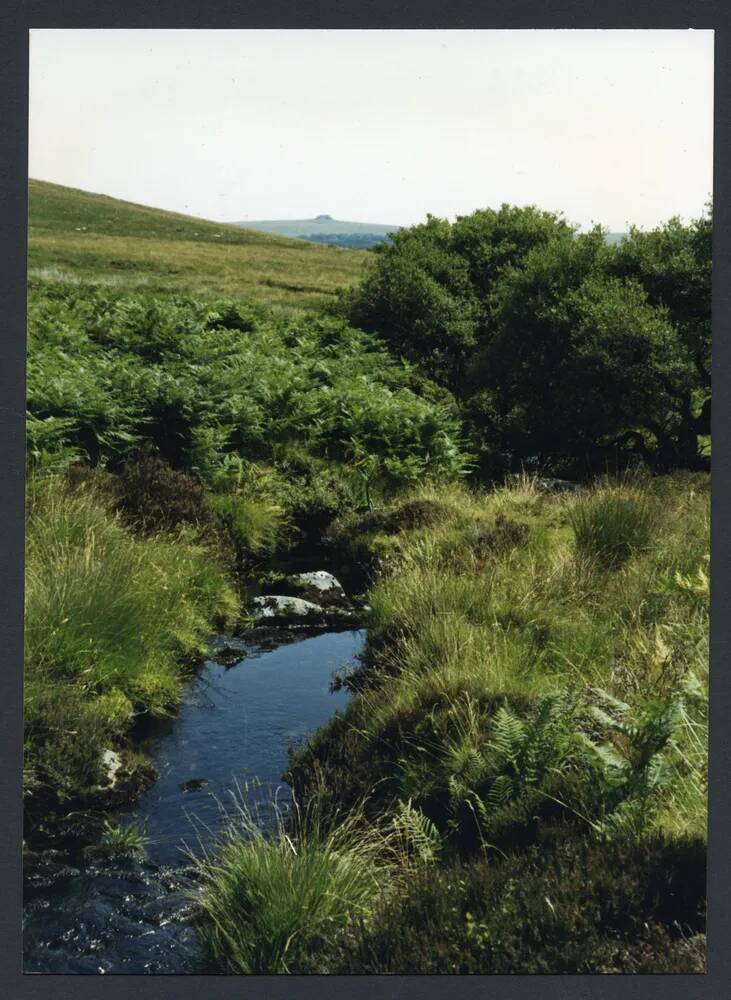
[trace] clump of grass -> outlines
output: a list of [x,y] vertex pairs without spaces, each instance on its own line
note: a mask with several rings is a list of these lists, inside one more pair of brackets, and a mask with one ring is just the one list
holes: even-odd
[[145,832],[138,824],[131,822],[125,825],[108,819],[104,823],[100,843],[106,849],[108,853],[120,856],[135,856],[144,854],[147,837]]
[[222,517],[239,552],[244,556],[271,556],[286,535],[287,529],[286,515],[282,507],[274,501],[263,498],[253,498],[232,494],[211,496],[211,503],[216,512]]
[[637,552],[647,551],[658,524],[658,514],[656,504],[648,492],[620,486],[602,488],[577,501],[570,511],[569,517],[574,536],[577,553],[594,557],[601,563],[611,569],[619,566]]
[[400,866],[396,836],[367,825],[359,808],[350,811],[342,821],[323,825],[318,817],[316,803],[304,811],[295,806],[286,823],[280,812],[275,831],[264,833],[247,806],[240,799],[223,833],[196,863],[202,883],[199,905],[198,931],[213,964],[223,971],[248,974],[272,974],[323,971],[320,964],[330,945],[354,920],[368,920],[380,898],[398,881]]

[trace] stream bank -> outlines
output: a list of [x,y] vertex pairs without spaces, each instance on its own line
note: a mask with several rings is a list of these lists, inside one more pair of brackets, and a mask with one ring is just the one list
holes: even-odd
[[300,628],[257,628],[243,637],[224,632],[211,638],[209,657],[189,686],[177,717],[149,726],[138,747],[153,763],[159,777],[132,806],[116,811],[115,820],[145,831],[145,859],[105,857],[89,846],[67,851],[46,851],[28,859],[25,872],[24,967],[26,972],[83,973],[173,973],[203,971],[196,936],[191,924],[194,874],[183,843],[194,853],[211,842],[225,821],[225,809],[239,789],[244,790],[250,807],[264,809],[275,793],[279,807],[286,810],[291,791],[280,780],[288,765],[288,747],[299,744],[348,702],[346,689],[330,690],[333,673],[353,666],[366,638],[364,630],[313,631]]

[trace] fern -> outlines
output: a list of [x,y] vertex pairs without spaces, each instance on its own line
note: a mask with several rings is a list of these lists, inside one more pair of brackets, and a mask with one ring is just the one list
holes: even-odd
[[394,828],[406,843],[409,849],[424,863],[429,863],[436,860],[442,849],[442,838],[434,823],[419,809],[413,806],[410,798],[407,802],[399,801],[399,809],[393,821]]
[[594,705],[591,716],[603,725],[610,739],[603,743],[596,743],[584,735],[582,742],[586,759],[592,770],[602,817],[596,828],[608,840],[623,835],[640,836],[648,829],[656,809],[659,791],[670,782],[671,772],[665,753],[683,717],[685,705],[677,693],[659,702],[646,704],[633,714],[627,705],[599,690],[594,693],[609,707],[614,709],[614,715]]
[[486,720],[480,720],[471,704],[466,706],[460,740],[446,748],[443,758],[448,770],[446,785],[450,818],[447,826],[453,836],[460,838],[464,832],[464,825],[476,825],[480,842],[484,844],[500,838],[508,831],[523,827],[532,822],[535,810],[536,794],[541,798],[540,786],[550,771],[566,762],[574,737],[570,722],[572,714],[566,695],[551,695],[542,699],[531,717],[525,720],[501,706],[493,717],[489,743],[480,736],[488,724]]

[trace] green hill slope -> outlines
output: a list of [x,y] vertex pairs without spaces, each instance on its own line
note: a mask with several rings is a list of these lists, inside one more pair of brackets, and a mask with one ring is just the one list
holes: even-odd
[[30,280],[67,279],[134,289],[145,288],[154,291],[183,291],[202,295],[243,297],[301,309],[316,308],[339,287],[358,279],[366,253],[292,239],[157,209],[33,179],[29,183],[29,237],[28,260]]

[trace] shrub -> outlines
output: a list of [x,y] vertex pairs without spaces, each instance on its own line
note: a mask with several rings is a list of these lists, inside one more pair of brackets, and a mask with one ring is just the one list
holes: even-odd
[[144,534],[155,534],[162,531],[173,532],[185,524],[205,529],[215,536],[218,525],[207,502],[203,486],[188,473],[174,469],[161,457],[148,451],[125,464],[117,480],[118,505],[126,522]]

